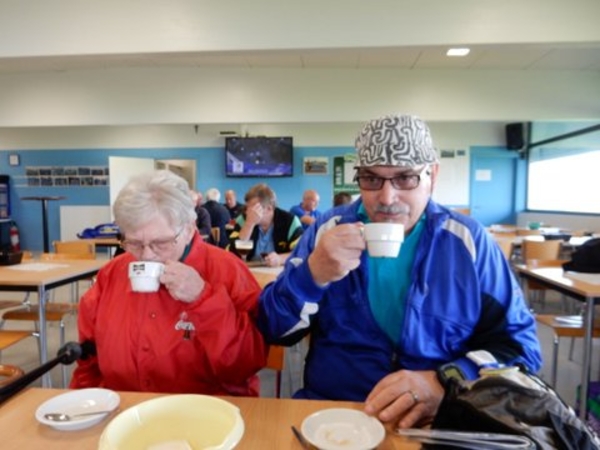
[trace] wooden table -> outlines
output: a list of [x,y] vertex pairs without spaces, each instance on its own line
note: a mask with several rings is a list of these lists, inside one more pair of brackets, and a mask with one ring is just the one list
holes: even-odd
[[[531,268],[524,265],[514,265],[515,269],[521,278],[533,280],[561,293],[585,303],[586,307],[584,320],[585,336],[580,398],[587,399],[589,385],[591,366],[592,343],[595,306],[600,300],[600,274],[586,274],[587,280],[576,278],[584,274],[564,272],[562,268],[556,267]],[[587,416],[587,401],[580,401],[580,418],[585,420]]]
[[[70,449],[85,450],[97,450],[99,437],[110,420],[106,420],[95,426],[81,431],[58,431],[37,422],[34,415],[38,406],[48,399],[66,390],[30,388],[0,406],[0,423],[1,449],[6,450],[66,450]],[[290,427],[294,425],[299,428],[304,418],[314,412],[325,408],[340,407],[362,410],[364,404],[351,402],[304,400],[239,397],[222,397],[240,408],[245,424],[244,436],[237,449],[244,450],[281,449],[302,450],[301,446],[294,437]],[[420,448],[420,444],[409,442],[388,432],[384,441],[377,450],[416,450]],[[159,396],[161,394],[123,392],[119,392],[121,398],[120,411],[146,400]]]
[[[25,292],[38,292],[39,309],[40,359],[42,364],[48,361],[46,319],[45,315],[46,291],[52,289],[94,276],[106,262],[105,260],[79,260],[75,261],[45,262],[30,260],[18,265],[0,266],[0,291]],[[47,372],[42,378],[42,386],[50,387],[50,376]]]
[[271,267],[255,265],[249,264],[249,268],[251,272],[254,276],[261,288],[263,288],[269,283],[275,280],[282,271],[284,266],[275,267]]

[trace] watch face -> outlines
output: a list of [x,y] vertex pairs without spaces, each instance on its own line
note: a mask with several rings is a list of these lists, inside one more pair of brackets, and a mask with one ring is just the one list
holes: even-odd
[[445,369],[444,370],[446,378],[455,378],[459,380],[465,379],[464,378],[462,374],[457,367],[453,366],[450,366]]
[[448,363],[439,367],[438,372],[437,370],[438,377],[442,385],[446,385],[449,379],[453,379],[458,381],[462,381],[466,379],[466,378],[461,369],[456,365],[452,363]]

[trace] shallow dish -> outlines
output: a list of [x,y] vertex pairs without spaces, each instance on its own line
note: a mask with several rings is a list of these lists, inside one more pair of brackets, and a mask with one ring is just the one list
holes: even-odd
[[304,437],[314,446],[321,450],[366,450],[375,448],[385,439],[385,427],[375,418],[367,415],[361,411],[343,408],[332,408],[319,411],[307,417],[302,423],[301,430]]
[[194,394],[177,394],[156,398],[140,403],[118,414],[105,428],[100,438],[98,450],[145,450],[151,448],[170,448],[216,450],[228,450],[234,448],[242,438],[244,431],[244,423],[238,407],[224,400],[210,396]]
[[120,398],[118,394],[112,390],[97,388],[84,389],[75,390],[53,397],[40,405],[35,412],[35,416],[38,422],[49,426],[58,430],[71,431],[84,429],[95,425],[102,421],[109,413],[88,416],[74,417],[71,421],[65,422],[58,422],[49,420],[43,417],[45,414],[58,412],[70,415],[88,412],[99,411],[113,411],[120,405]]

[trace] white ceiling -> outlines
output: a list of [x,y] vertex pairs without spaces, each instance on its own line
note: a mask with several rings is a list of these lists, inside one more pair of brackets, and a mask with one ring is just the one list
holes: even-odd
[[92,70],[128,67],[215,67],[260,68],[354,68],[358,69],[393,68],[406,70],[419,69],[482,70],[563,70],[600,72],[600,44],[557,44],[521,45],[512,44],[508,45],[482,45],[471,47],[471,53],[465,57],[446,57],[447,46],[435,46],[316,50],[246,51],[215,52],[123,54],[0,58],[0,73],[82,70]]

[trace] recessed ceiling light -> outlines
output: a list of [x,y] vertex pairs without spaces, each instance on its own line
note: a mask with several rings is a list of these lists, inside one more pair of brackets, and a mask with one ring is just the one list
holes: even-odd
[[446,55],[449,56],[465,56],[469,54],[471,49],[467,48],[451,48],[447,51]]

